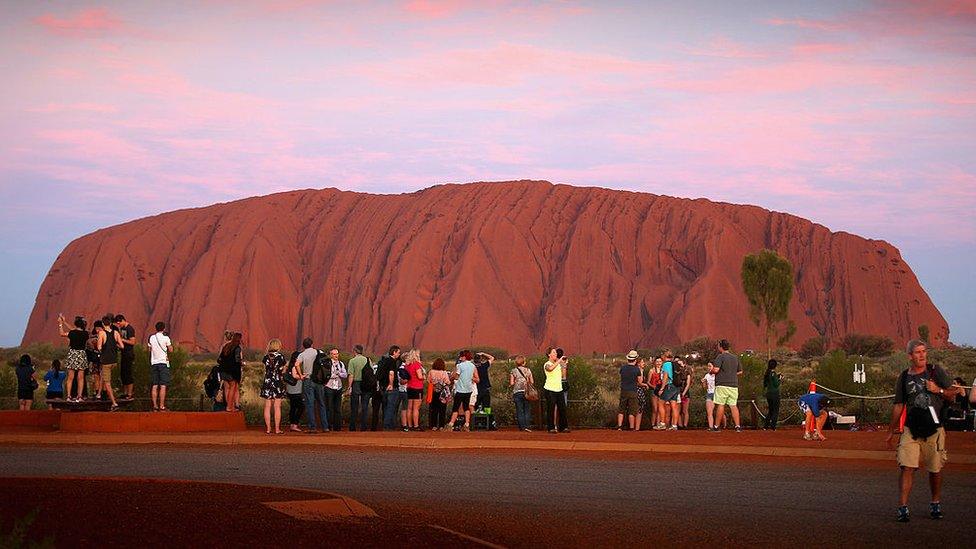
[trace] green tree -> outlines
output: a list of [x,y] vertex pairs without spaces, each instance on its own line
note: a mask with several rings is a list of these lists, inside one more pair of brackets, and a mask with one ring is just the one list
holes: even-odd
[[767,359],[771,354],[771,341],[781,324],[784,329],[782,334],[778,336],[777,345],[784,345],[796,331],[795,324],[788,317],[789,304],[792,298],[794,286],[792,265],[788,260],[780,256],[774,251],[766,249],[756,254],[744,256],[741,272],[743,289],[750,303],[750,317],[757,326],[764,325],[767,351]]
[[927,345],[929,345],[929,341],[930,331],[929,327],[925,324],[918,326],[918,334],[920,339]]

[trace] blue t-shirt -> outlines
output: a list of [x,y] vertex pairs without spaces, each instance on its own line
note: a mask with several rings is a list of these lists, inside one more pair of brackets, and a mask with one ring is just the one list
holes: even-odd
[[798,399],[801,409],[809,408],[814,417],[819,416],[821,411],[821,402],[826,396],[825,394],[817,393],[809,393],[802,396]]
[[637,392],[637,381],[640,374],[640,369],[634,364],[627,363],[622,365],[619,370],[620,376],[620,387],[622,392]]
[[662,373],[667,373],[668,383],[673,385],[674,379],[673,366],[672,362],[668,361],[663,363],[662,369]]
[[458,379],[455,382],[455,392],[458,393],[468,394],[473,392],[472,383],[473,376],[475,369],[475,365],[470,361],[463,361],[457,364],[456,369],[459,375]]
[[52,369],[47,372],[44,377],[44,380],[48,382],[47,391],[52,392],[63,392],[63,383],[66,378],[66,372],[62,371],[56,372]]

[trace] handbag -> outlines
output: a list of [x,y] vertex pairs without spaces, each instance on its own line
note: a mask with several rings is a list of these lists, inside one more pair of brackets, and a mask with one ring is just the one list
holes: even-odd
[[292,372],[294,367],[288,366],[285,370],[283,374],[283,379],[286,384],[290,386],[294,386],[298,384],[298,379],[293,376]]
[[528,382],[527,378],[522,372],[520,367],[515,368],[523,378],[525,382],[525,396],[526,400],[531,401],[538,401],[540,397],[538,392],[534,385],[534,384]]

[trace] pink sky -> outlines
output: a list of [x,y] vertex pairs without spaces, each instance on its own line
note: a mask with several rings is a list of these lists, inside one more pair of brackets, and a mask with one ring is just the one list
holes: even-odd
[[[371,192],[405,192],[439,183],[529,178],[754,204],[811,218],[831,228],[889,241],[902,248],[950,322],[956,340],[976,342],[976,317],[955,306],[961,291],[972,308],[973,291],[929,264],[976,246],[976,1],[907,2],[629,3],[415,1],[371,3],[254,0],[242,2],[15,3],[0,14],[0,56],[7,83],[0,104],[0,196],[10,209],[3,222],[10,239],[1,251],[23,258],[22,272],[4,275],[17,291],[3,302],[25,317],[44,271],[66,242],[98,227],[163,211],[289,189],[328,186]],[[0,328],[0,345],[19,338],[22,320]]]

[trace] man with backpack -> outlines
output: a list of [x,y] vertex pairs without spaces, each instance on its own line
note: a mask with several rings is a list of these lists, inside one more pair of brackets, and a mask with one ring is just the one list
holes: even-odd
[[931,491],[930,515],[931,519],[941,519],[943,515],[941,504],[941,470],[946,460],[946,445],[942,414],[945,402],[953,400],[959,390],[952,386],[951,376],[942,368],[928,363],[926,344],[919,340],[911,340],[906,349],[911,365],[900,374],[896,387],[889,434],[887,441],[889,445],[900,428],[903,414],[905,419],[897,449],[897,461],[900,468],[900,495],[897,522],[909,522],[908,500],[912,488],[914,471],[924,462],[929,474],[929,483]]
[[331,366],[328,356],[324,353],[312,347],[313,341],[309,336],[302,341],[303,350],[298,356],[296,360],[302,375],[303,397],[304,397],[309,433],[314,433],[317,427],[316,418],[316,410],[319,414],[322,432],[328,432],[328,415],[325,396],[325,384],[331,376]]
[[354,345],[355,356],[348,361],[348,378],[350,382],[348,386],[347,394],[350,398],[350,410],[349,431],[357,431],[357,423],[362,431],[367,430],[366,421],[370,398],[376,386],[376,379],[368,358],[363,354],[364,350],[362,345]]

